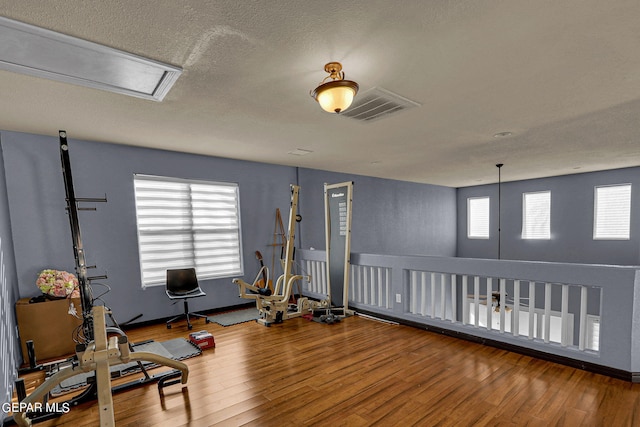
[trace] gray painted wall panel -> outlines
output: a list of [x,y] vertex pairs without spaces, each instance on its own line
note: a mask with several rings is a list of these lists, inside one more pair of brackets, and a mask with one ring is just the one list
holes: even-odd
[[[107,197],[107,204],[97,204],[95,212],[80,212],[80,224],[88,263],[99,267],[90,274],[107,274],[110,278],[104,282],[113,289],[104,299],[113,310],[117,320],[122,322],[142,313],[142,321],[175,315],[180,311],[180,306],[170,306],[161,287],[141,290],[132,179],[134,173],[236,182],[240,183],[245,277],[251,281],[258,267],[254,252],[261,249],[266,263],[270,265],[276,207],[280,209],[285,225],[289,218],[290,186],[300,175],[300,212],[304,218],[297,233],[298,244],[324,248],[324,220],[323,183],[356,180],[354,210],[354,236],[352,242],[357,250],[401,254],[455,255],[456,209],[456,189],[395,181],[270,165],[103,143],[75,140],[69,130],[70,156],[76,197]],[[3,131],[9,205],[14,236],[18,236],[15,247],[21,298],[39,294],[35,282],[38,272],[46,267],[73,271],[74,264],[68,220],[64,208],[64,190],[57,138]],[[191,301],[193,310],[203,310],[245,303],[237,298],[237,290],[229,280],[221,279],[202,283],[208,297]]]
[[[181,305],[170,305],[162,287],[142,290],[140,284],[132,178],[135,173],[236,182],[240,183],[245,279],[252,280],[259,267],[253,252],[261,249],[266,261],[270,261],[276,207],[281,210],[285,225],[288,219],[290,196],[289,184],[298,182],[301,187],[299,211],[303,218],[296,235],[299,247],[323,249],[325,245],[323,183],[354,181],[352,252],[387,255],[424,255],[437,257],[443,268],[455,260],[445,257],[496,258],[497,185],[457,189],[307,169],[301,169],[110,144],[75,140],[70,129],[70,154],[77,197],[100,197],[107,194],[108,204],[97,204],[97,212],[80,212],[80,220],[88,262],[99,266],[95,274],[107,273],[112,291],[103,298],[113,310],[118,321],[125,321],[142,312],[141,322],[171,316],[181,311]],[[502,251],[504,259],[640,265],[640,168],[626,169],[503,184],[503,230]],[[7,273],[15,294],[12,300],[39,294],[34,281],[42,268],[73,269],[73,255],[68,221],[64,208],[64,190],[57,138],[3,131],[1,143],[6,189],[5,195],[0,184],[0,208],[6,212],[0,221],[0,229]],[[632,182],[633,190],[631,239],[627,241],[592,241],[593,185]],[[552,190],[552,241],[524,241],[520,240],[522,191]],[[492,239],[471,241],[466,238],[466,197],[492,196]],[[191,301],[194,311],[247,303],[237,298],[237,289],[228,278],[202,282],[208,297]],[[474,270],[493,269],[492,264],[479,261]],[[636,321],[627,328],[639,329]],[[534,262],[530,268],[539,271]],[[545,266],[544,272],[554,268]],[[505,166],[503,176],[509,173]]]
[[[640,168],[628,168],[624,169],[522,181],[502,183],[501,259],[601,264],[640,265]],[[479,258],[497,258],[498,238],[498,184],[458,189],[458,223],[457,256]],[[622,241],[604,240],[593,240],[594,186],[615,184],[632,183],[631,230],[631,239]],[[525,240],[521,239],[522,221],[522,193],[527,192],[544,191],[551,190],[551,240]],[[466,201],[468,197],[491,196],[490,240],[467,239],[467,214]],[[503,177],[509,173],[506,165],[503,169]]]
[[353,252],[362,252],[386,254],[456,256],[456,190],[448,187],[420,184],[307,169],[299,169],[300,197],[300,212],[303,217],[300,245],[304,248],[325,249],[323,183],[331,184],[348,181],[354,181],[353,196],[352,242],[351,247]]
[[[106,282],[113,290],[102,299],[113,309],[116,320],[123,322],[143,313],[142,321],[171,316],[182,311],[182,304],[171,305],[162,286],[141,290],[134,200],[133,177],[135,173],[239,183],[245,273],[252,278],[259,267],[254,255],[255,250],[266,251],[273,234],[273,216],[276,208],[288,210],[290,200],[289,185],[295,182],[295,168],[285,167],[110,144],[74,140],[69,129],[69,145],[76,197],[101,197],[107,195],[108,202],[95,205],[98,211],[80,212],[80,224],[88,264],[98,266],[90,275],[108,274]],[[58,138],[5,132],[2,141],[5,157],[7,184],[21,298],[39,294],[35,284],[38,272],[46,267],[74,271],[74,262],[69,222],[65,213],[64,188],[60,159]],[[239,300],[237,287],[228,279],[206,280],[201,284],[208,296],[189,301],[193,311],[241,304],[247,301]],[[94,295],[101,291],[96,285]]]

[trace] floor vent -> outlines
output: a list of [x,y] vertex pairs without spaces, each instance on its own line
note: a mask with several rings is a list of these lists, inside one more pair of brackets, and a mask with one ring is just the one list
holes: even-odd
[[360,121],[367,122],[378,120],[401,111],[420,106],[420,104],[381,88],[377,87],[369,90],[357,96],[349,109],[339,115]]

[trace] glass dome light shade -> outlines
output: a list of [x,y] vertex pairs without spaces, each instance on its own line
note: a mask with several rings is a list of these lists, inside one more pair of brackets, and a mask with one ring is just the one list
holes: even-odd
[[339,113],[347,109],[351,104],[359,88],[357,83],[347,80],[336,80],[322,84],[315,89],[312,94],[314,98],[318,101],[322,109],[331,113]]

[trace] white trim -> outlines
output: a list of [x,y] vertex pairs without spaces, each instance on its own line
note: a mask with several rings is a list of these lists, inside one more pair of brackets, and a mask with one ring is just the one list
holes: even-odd
[[183,71],[180,68],[92,42],[6,18],[0,16],[0,69],[13,72],[107,91],[161,102]]

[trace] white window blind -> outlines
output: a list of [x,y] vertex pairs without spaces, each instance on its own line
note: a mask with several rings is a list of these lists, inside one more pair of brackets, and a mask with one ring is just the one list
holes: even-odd
[[167,269],[195,267],[199,280],[242,275],[241,238],[239,211],[239,196],[237,184],[176,179],[143,175],[134,175],[134,181],[139,251],[143,287],[165,284]]
[[489,197],[479,197],[477,198],[468,198],[467,200],[468,238],[473,239],[489,239],[489,225],[490,203]]
[[631,200],[631,184],[624,184],[620,185],[602,186],[595,187],[594,228],[594,239],[624,240],[630,238],[630,222]]
[[544,192],[523,193],[523,218],[522,239],[550,239],[550,204],[551,200],[549,191],[542,191]]

